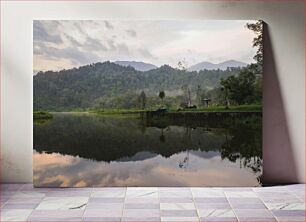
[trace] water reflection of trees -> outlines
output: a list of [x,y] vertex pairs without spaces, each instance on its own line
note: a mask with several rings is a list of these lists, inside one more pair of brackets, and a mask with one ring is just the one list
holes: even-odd
[[260,173],[262,170],[262,150],[261,117],[257,115],[250,115],[235,119],[222,118],[218,117],[218,120],[211,119],[207,122],[201,122],[189,118],[188,121],[181,122],[182,119],[163,118],[162,121],[156,121],[156,119],[149,119],[148,124],[150,126],[156,126],[162,129],[162,136],[165,137],[163,134],[163,129],[169,124],[177,124],[184,127],[183,143],[187,146],[191,140],[193,130],[199,127],[206,133],[212,133],[216,129],[208,127],[216,127],[223,129],[221,134],[225,135],[225,142],[220,146],[219,151],[222,159],[227,159],[232,162],[236,162],[239,161],[240,167],[249,168],[255,173]]
[[231,136],[226,135],[226,141],[221,147],[220,154],[221,152],[221,158],[224,159],[226,158],[231,161],[235,162],[239,161],[241,167],[247,167],[251,169],[255,173],[261,172],[262,162],[262,138],[260,130],[252,130],[244,128],[234,129],[230,131]]
[[132,157],[138,152],[146,151],[168,157],[176,153],[192,150],[200,150],[204,152],[213,151],[220,152],[221,158],[235,162],[240,161],[242,167],[247,167],[251,169],[256,173],[261,171],[262,152],[261,141],[261,128],[238,124],[216,128],[211,128],[208,124],[207,126],[192,124],[192,126],[187,124],[183,125],[169,125],[165,124],[161,127],[156,127],[141,120],[136,118],[115,118],[109,117],[101,118],[89,115],[56,115],[54,119],[47,124],[34,126],[34,149],[38,151],[55,152],[72,155],[99,161],[114,161],[128,157]]

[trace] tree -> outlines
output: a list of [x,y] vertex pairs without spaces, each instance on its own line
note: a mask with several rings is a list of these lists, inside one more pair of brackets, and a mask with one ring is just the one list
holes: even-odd
[[253,47],[258,47],[256,54],[254,57],[254,58],[258,63],[258,64],[262,66],[263,62],[263,21],[260,20],[255,23],[247,23],[247,28],[251,30],[255,33],[256,37],[253,40]]
[[103,97],[99,97],[99,98],[95,100],[96,107],[99,109],[102,109],[103,112],[105,108],[105,99]]
[[139,96],[139,100],[141,107],[139,108],[144,109],[146,108],[146,98],[147,100],[146,95],[144,91],[142,91]]
[[254,102],[254,96],[255,92],[254,87],[256,79],[256,78],[255,74],[248,68],[246,68],[242,70],[238,76],[231,76],[226,79],[221,79],[220,83],[223,89],[227,106],[228,107],[229,100],[230,100],[238,104],[238,105],[251,103]]
[[228,79],[225,80],[222,78],[221,77],[220,84],[222,86],[221,89],[222,93],[223,91],[225,104],[226,109],[229,109],[229,95],[228,97],[229,86]]
[[179,69],[183,71],[187,71],[188,64],[186,60],[184,58],[183,60],[178,62],[178,69]]
[[181,88],[182,90],[186,101],[183,101],[182,104],[185,104],[186,102],[186,106],[189,107],[190,107],[192,103],[191,98],[191,90],[189,86],[187,85],[183,85]]
[[196,97],[197,105],[200,107],[202,104],[202,100],[205,98],[202,98],[203,92],[202,88],[201,90],[201,85],[198,85],[197,88],[196,93]]
[[115,98],[115,102],[117,109],[121,108],[122,103],[123,101],[123,97],[119,96],[118,96],[116,97]]
[[163,105],[163,101],[165,97],[165,92],[164,91],[160,91],[159,93],[159,97],[162,101],[162,105]]

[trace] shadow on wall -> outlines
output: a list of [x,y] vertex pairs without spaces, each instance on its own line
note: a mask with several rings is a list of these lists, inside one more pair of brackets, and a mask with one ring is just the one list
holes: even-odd
[[298,175],[292,148],[292,142],[290,137],[287,119],[282,94],[274,57],[273,50],[268,24],[264,23],[264,33],[263,37],[264,49],[264,58],[263,81],[263,183],[268,185],[273,184],[295,183],[299,181]]

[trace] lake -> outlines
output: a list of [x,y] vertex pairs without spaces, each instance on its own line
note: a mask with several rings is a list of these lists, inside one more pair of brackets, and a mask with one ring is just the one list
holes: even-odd
[[34,123],[34,186],[39,187],[75,187],[98,186],[261,186],[260,180],[262,172],[262,141],[261,116],[257,115],[239,118],[238,122],[229,122],[227,118],[215,120],[216,124],[208,123],[201,123],[195,120],[191,123],[155,120],[149,121],[138,114],[130,115],[101,115],[85,113],[53,113],[53,119],[45,122]]

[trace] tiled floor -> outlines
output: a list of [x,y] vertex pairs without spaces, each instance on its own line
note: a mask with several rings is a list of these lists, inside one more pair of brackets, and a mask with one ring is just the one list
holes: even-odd
[[87,188],[45,189],[47,188],[34,189],[31,184],[1,184],[1,221],[81,221],[108,221],[112,222],[119,221],[150,221],[154,222],[161,221],[184,221],[188,222],[199,221],[203,221],[211,222],[215,221],[264,222],[285,222],[305,221],[305,185],[295,185],[259,188],[138,188],[131,187],[125,188]]

